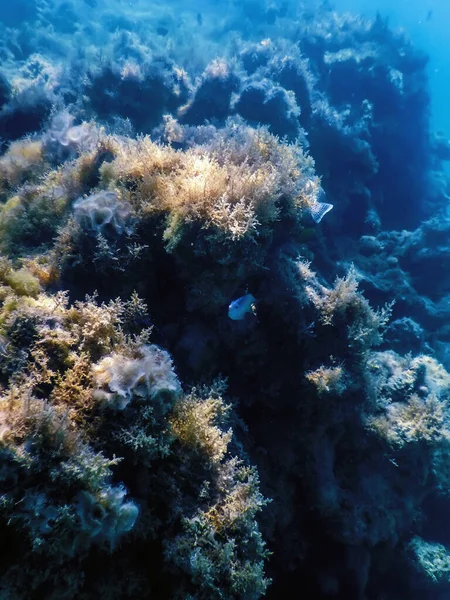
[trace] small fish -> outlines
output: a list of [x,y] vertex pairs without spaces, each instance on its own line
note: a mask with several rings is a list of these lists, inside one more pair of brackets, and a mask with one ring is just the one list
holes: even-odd
[[203,22],[203,18],[201,13],[199,11],[197,14],[197,22],[199,26],[202,26]]
[[228,309],[228,315],[230,319],[235,320],[244,320],[246,313],[251,313],[255,314],[255,306],[256,298],[251,294],[247,294],[231,302]]
[[319,223],[325,215],[333,208],[332,204],[320,202],[316,201],[309,206],[309,210],[312,217],[315,222]]
[[333,208],[332,204],[324,202],[326,196],[324,190],[321,188],[318,193],[316,198],[308,204],[309,211],[313,219],[318,224],[326,214]]

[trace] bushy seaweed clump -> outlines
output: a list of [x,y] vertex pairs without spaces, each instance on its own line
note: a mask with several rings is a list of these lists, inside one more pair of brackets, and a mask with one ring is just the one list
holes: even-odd
[[[4,275],[1,317],[2,342],[1,375],[3,389],[0,401],[0,442],[1,464],[0,526],[3,540],[0,592],[6,597],[89,598],[93,593],[130,597],[134,593],[142,597],[162,589],[171,597],[185,597],[190,593],[199,598],[243,597],[258,598],[267,587],[264,571],[265,548],[254,516],[266,502],[260,494],[256,470],[241,460],[229,424],[231,407],[223,402],[224,383],[184,395],[168,353],[148,341],[149,330],[131,336],[130,329],[145,308],[137,296],[98,305],[93,297],[70,306],[64,292],[54,295],[17,293],[12,270]],[[154,568],[155,561],[161,565],[162,573]],[[119,575],[125,568],[127,579]]]
[[[28,255],[31,248],[41,242],[40,262],[66,286],[77,284],[84,292],[93,292],[92,281],[102,293],[113,295],[112,283],[120,280],[130,293],[137,285],[148,287],[142,280],[144,271],[150,278],[157,267],[157,257],[165,256],[168,272],[176,270],[176,276],[187,288],[185,303],[191,308],[217,314],[233,293],[260,272],[277,232],[290,231],[297,236],[308,216],[308,207],[318,201],[320,182],[314,173],[312,160],[298,144],[285,145],[265,129],[252,129],[238,120],[228,122],[224,129],[206,128],[198,133],[169,120],[165,131],[176,130],[184,148],[176,150],[170,146],[156,143],[147,137],[133,139],[101,134],[94,149],[77,149],[78,155],[49,170],[44,178],[16,187],[14,196],[9,195],[0,215],[1,243],[5,251],[20,256]],[[24,168],[17,167],[16,179],[27,177]]]

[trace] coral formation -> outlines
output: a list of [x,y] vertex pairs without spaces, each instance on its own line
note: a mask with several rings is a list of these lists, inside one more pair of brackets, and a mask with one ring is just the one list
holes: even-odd
[[107,237],[114,233],[118,235],[125,233],[130,235],[132,231],[131,207],[128,203],[120,202],[117,193],[108,191],[103,191],[85,198],[81,198],[74,202],[73,207],[74,218],[81,228],[86,230],[95,234],[100,234]]
[[77,126],[73,125],[73,117],[67,113],[63,112],[53,117],[47,132],[43,136],[43,142],[46,152],[60,162],[69,158],[73,158],[81,152],[88,152],[94,149],[98,141],[99,134],[93,124],[83,123]]

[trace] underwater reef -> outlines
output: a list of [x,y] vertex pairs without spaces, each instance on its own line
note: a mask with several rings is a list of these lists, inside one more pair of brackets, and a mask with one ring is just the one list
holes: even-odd
[[426,57],[380,16],[372,21],[334,11],[326,2],[313,8],[249,0],[188,10],[176,3],[162,7],[97,0],[22,1],[0,9],[0,600],[227,599],[287,598],[365,600],[445,600],[450,594],[450,395],[450,282],[449,141],[431,130]]

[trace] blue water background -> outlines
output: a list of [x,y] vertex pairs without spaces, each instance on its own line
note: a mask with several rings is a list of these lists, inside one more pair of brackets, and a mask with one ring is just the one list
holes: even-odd
[[442,131],[446,136],[450,137],[450,36],[449,32],[450,22],[450,0],[336,0],[332,3],[338,11],[347,11],[373,18],[378,11],[383,16],[388,17],[390,25],[395,28],[402,28],[415,45],[422,48],[430,57],[429,68],[432,120],[432,125],[434,129]]

